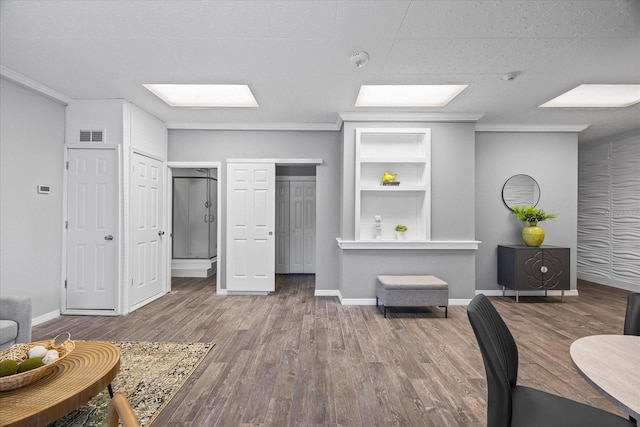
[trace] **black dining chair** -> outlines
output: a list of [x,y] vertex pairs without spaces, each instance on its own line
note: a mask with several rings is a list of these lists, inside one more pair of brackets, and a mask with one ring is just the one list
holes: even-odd
[[626,312],[624,326],[624,335],[631,335],[640,336],[640,293],[634,293],[629,294],[627,301]]
[[564,427],[581,426],[601,427],[636,426],[633,422],[603,410],[529,387],[517,385],[518,367],[518,350],[514,339],[502,318],[486,296],[479,294],[470,303],[467,310],[468,317],[476,337],[483,358],[487,379],[488,390],[487,427]]

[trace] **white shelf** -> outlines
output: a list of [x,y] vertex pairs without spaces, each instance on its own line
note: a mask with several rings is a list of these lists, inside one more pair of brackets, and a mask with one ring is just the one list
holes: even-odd
[[405,157],[400,157],[396,158],[392,157],[386,157],[384,158],[364,158],[360,159],[360,163],[385,164],[401,163],[416,164],[422,164],[427,162],[428,160],[427,158]]
[[423,185],[407,185],[393,186],[371,185],[362,185],[360,189],[362,191],[367,191],[392,192],[423,191],[427,191],[427,187]]
[[[394,230],[395,224],[403,224],[408,227],[407,238],[414,242],[428,242],[430,238],[430,210],[431,128],[356,128],[355,159],[355,239],[365,241],[376,237],[375,215],[382,215],[382,238],[387,240],[396,248],[398,243],[391,240],[395,234]],[[381,181],[384,171],[397,175],[396,180],[401,183],[396,186],[382,186]]]
[[340,248],[346,250],[438,250],[477,250],[481,241],[436,241],[414,240],[344,240],[337,238],[336,240]]

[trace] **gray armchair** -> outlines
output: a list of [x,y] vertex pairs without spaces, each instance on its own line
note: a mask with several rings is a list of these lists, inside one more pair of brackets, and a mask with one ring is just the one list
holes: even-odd
[[31,342],[32,318],[31,300],[27,297],[9,296],[2,296],[0,299],[0,350],[5,349],[16,343],[26,343]]

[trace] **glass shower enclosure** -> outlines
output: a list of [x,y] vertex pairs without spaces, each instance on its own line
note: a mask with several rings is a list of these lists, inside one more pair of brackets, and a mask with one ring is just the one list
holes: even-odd
[[216,170],[205,169],[177,170],[173,178],[173,221],[172,258],[176,260],[198,260],[209,259],[213,261],[217,254],[217,186]]

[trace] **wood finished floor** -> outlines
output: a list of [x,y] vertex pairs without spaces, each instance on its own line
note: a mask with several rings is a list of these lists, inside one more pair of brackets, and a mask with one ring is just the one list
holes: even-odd
[[[194,341],[215,342],[215,346],[206,359],[156,420],[154,426],[472,426],[486,425],[486,381],[481,357],[463,306],[450,306],[448,319],[444,319],[442,309],[389,310],[386,320],[374,306],[342,306],[336,297],[314,297],[314,277],[305,275],[277,276],[276,292],[268,296],[218,296],[215,292],[215,279],[172,279],[172,293],[128,315],[120,317],[63,316],[33,328],[33,340],[47,339],[62,331],[69,331],[74,339],[189,342]],[[569,353],[569,345],[579,337],[595,334],[620,334],[623,326],[627,291],[578,281],[579,297],[566,297],[562,304],[559,298],[521,297],[518,305],[512,298],[491,297],[515,337],[520,355],[519,383],[564,396],[626,416],[585,382],[573,366]]]

